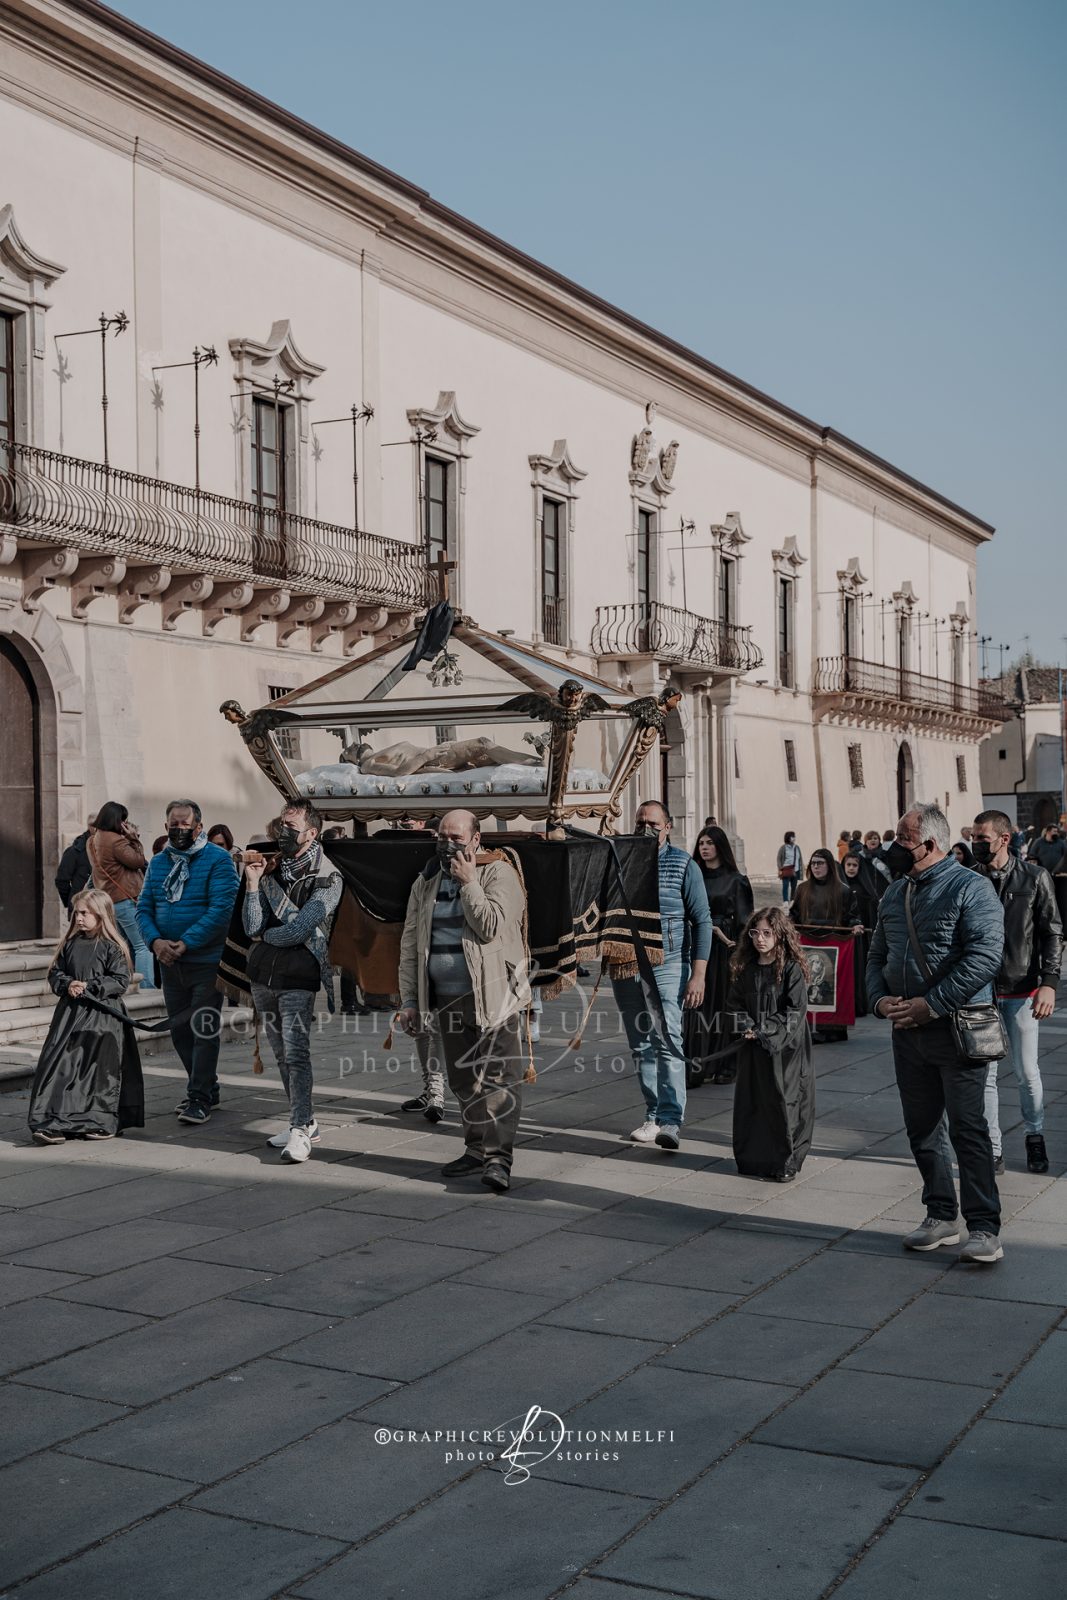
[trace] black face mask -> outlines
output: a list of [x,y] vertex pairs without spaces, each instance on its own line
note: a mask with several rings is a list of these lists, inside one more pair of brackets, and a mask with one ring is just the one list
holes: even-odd
[[635,836],[639,837],[658,836],[657,826],[646,820],[635,823],[633,832]]
[[976,862],[980,865],[985,866],[990,864],[994,852],[991,842],[986,839],[972,839],[970,847]]
[[168,828],[168,840],[171,847],[180,851],[185,851],[191,848],[196,838],[195,827],[185,827],[173,826]]
[[289,858],[296,856],[300,849],[300,840],[301,836],[299,831],[290,827],[283,827],[279,834],[277,843],[280,854],[284,857]]
[[464,851],[465,846],[456,841],[442,838],[437,841],[437,856],[443,867],[450,866],[451,862]]
[[894,877],[900,876],[910,873],[915,863],[915,857],[912,851],[895,839],[884,852],[886,861]]

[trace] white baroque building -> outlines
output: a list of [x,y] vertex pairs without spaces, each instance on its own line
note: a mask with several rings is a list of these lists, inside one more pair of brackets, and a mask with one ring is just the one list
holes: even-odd
[[457,563],[452,592],[469,617],[643,692],[673,679],[685,694],[640,790],[667,798],[684,842],[710,812],[738,839],[751,873],[770,877],[783,829],[795,828],[805,854],[846,827],[889,826],[910,796],[939,799],[958,828],[979,803],[977,742],[1000,717],[976,684],[975,555],[993,529],[847,438],[790,410],[456,215],[416,187],[89,0],[3,0],[0,4],[0,629],[0,940],[51,932],[60,914],[52,883],[58,854],[106,797],[123,800],[150,839],[171,796],[191,794],[241,838],[271,815],[277,800],[216,708],[228,697],[253,708],[399,632],[436,588],[426,564],[442,554]]

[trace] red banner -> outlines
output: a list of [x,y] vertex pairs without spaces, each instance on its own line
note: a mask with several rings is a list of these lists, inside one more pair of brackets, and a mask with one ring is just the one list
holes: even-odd
[[814,1027],[852,1026],[856,1021],[854,969],[856,942],[852,935],[829,933],[817,936],[805,930],[801,938],[801,945],[808,968],[808,1021]]

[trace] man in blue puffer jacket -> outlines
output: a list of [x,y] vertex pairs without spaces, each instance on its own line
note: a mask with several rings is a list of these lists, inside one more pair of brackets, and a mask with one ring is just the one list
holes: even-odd
[[[951,834],[946,816],[937,806],[917,804],[901,819],[886,858],[895,878],[882,897],[866,970],[868,997],[873,1013],[891,1022],[895,1070],[910,1146],[924,1181],[925,1221],[902,1241],[906,1249],[926,1251],[958,1242],[960,1209],[970,1232],[960,1260],[988,1264],[1000,1259],[1000,1205],[994,1171],[994,1155],[983,1108],[987,1065],[959,1059],[951,1026],[951,1014],[964,1005],[991,1001],[1004,946],[1004,917],[997,894],[989,880],[963,867],[950,852]],[[961,1179],[959,1207],[942,1122],[945,1113]],[[910,934],[907,912],[909,908],[933,983],[926,980]]]
[[188,799],[172,801],[166,811],[168,846],[150,861],[136,910],[143,938],[160,964],[164,999],[169,1018],[179,1018],[172,1030],[173,1044],[188,1074],[188,1092],[176,1109],[181,1121],[193,1124],[206,1123],[218,1098],[219,1027],[222,996],[214,985],[239,884],[236,870],[228,851],[209,843],[203,831],[200,806]]

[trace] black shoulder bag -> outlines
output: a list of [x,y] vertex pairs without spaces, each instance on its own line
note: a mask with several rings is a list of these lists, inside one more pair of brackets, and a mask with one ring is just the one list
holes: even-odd
[[[999,1010],[993,1001],[961,1006],[949,1015],[957,1055],[964,1064],[982,1064],[1003,1059],[1008,1053],[1008,1042]],[[928,989],[932,987],[935,981],[926,959],[916,928],[911,907],[914,884],[909,883],[905,891],[904,904],[909,936]]]

